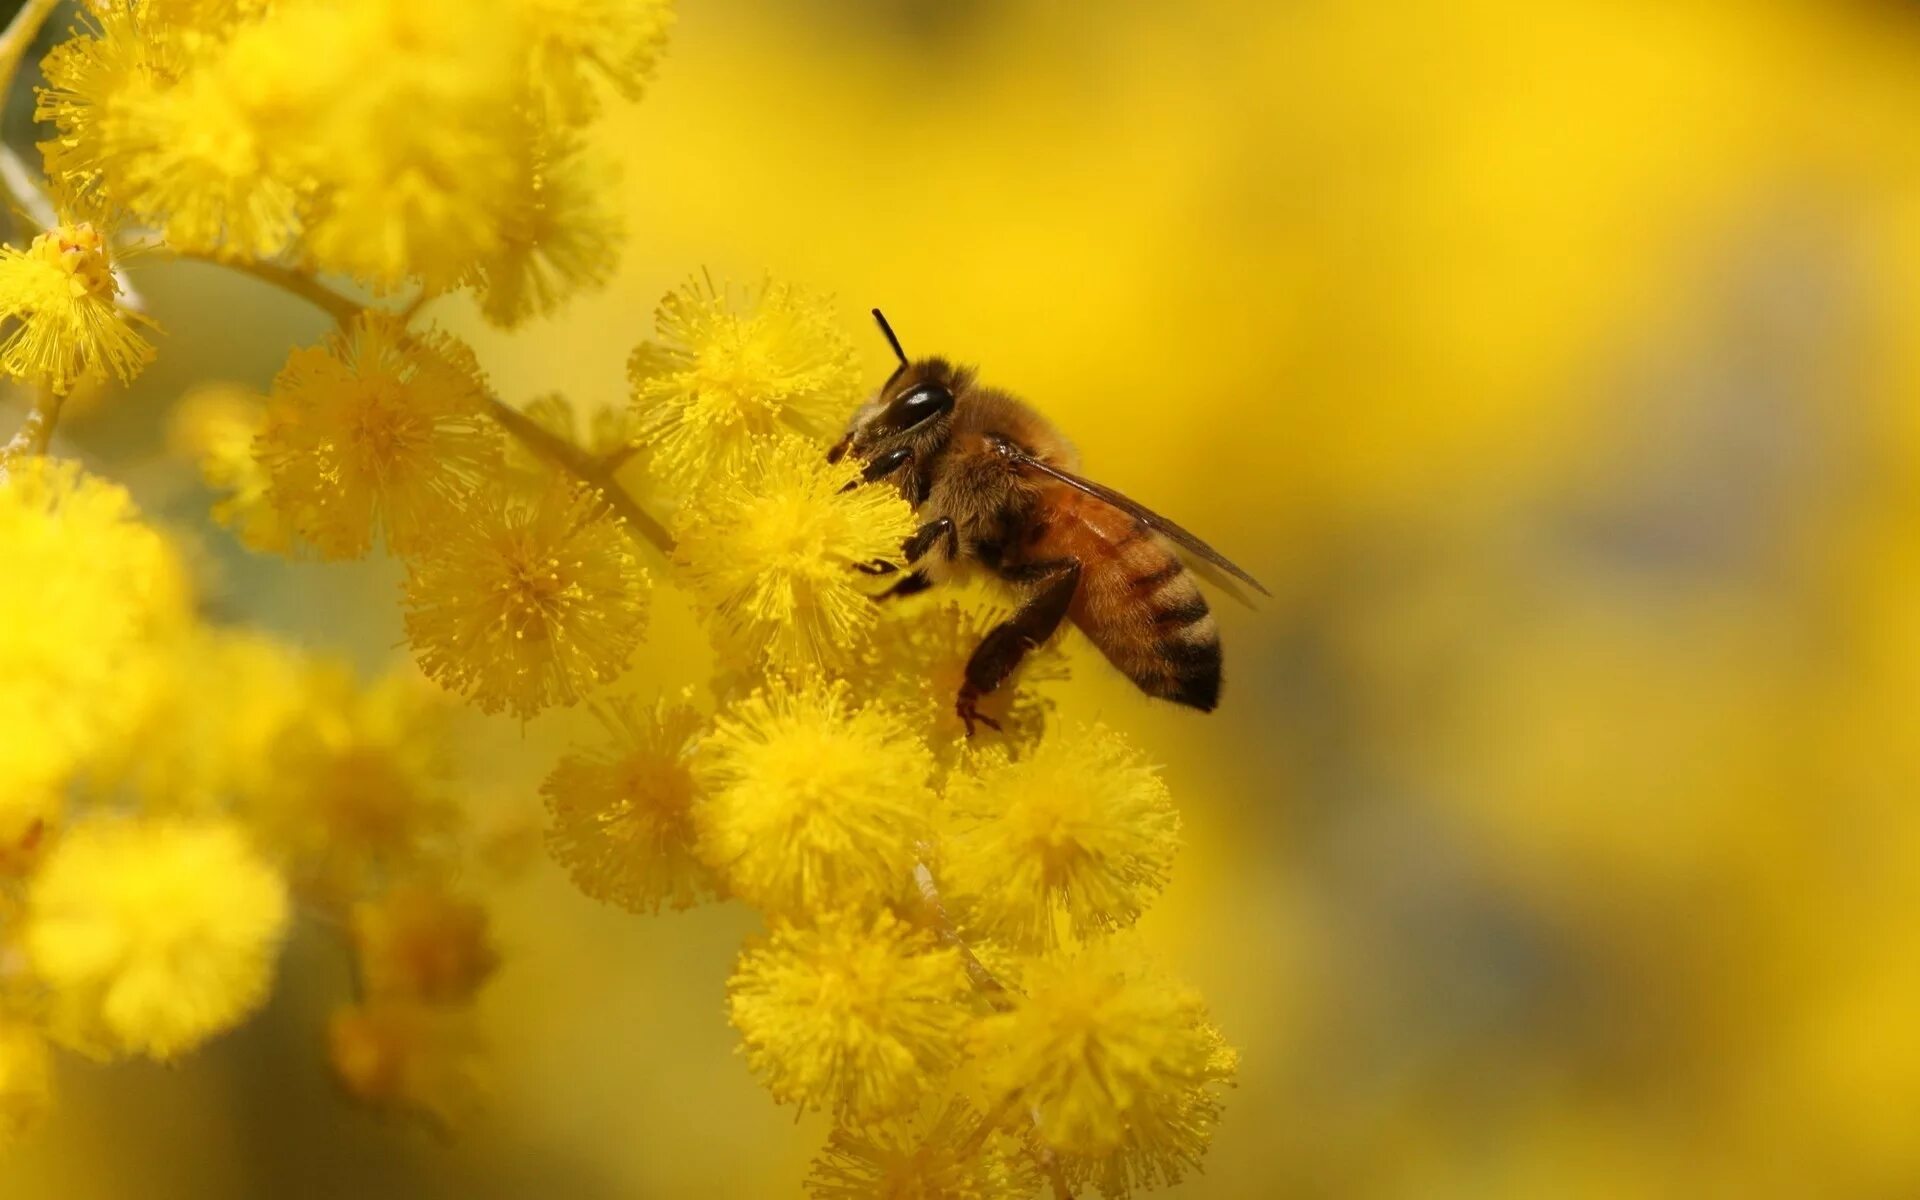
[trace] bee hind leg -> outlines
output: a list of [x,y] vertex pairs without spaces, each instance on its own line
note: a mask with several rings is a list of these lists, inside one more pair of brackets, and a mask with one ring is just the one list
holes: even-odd
[[1013,615],[990,630],[969,659],[955,709],[972,737],[977,723],[999,730],[998,722],[977,711],[978,700],[1000,687],[1027,654],[1052,636],[1066,616],[1081,576],[1081,562],[1076,558],[1067,558],[1049,566],[1031,595]]

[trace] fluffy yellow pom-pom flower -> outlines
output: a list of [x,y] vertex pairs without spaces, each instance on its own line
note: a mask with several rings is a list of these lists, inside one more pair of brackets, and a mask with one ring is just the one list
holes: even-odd
[[122,735],[142,715],[141,695],[126,683],[141,661],[188,620],[186,580],[174,553],[158,534],[139,521],[128,494],[118,486],[84,475],[76,463],[32,457],[0,465],[0,556],[12,582],[0,588],[0,856],[56,813],[58,789],[75,767]]
[[598,108],[590,74],[604,80],[624,99],[638,100],[661,52],[675,16],[670,0],[519,0],[534,85],[552,119],[574,124],[592,117]]
[[831,1111],[843,1120],[865,1121],[908,1108],[959,1059],[959,1036],[971,1015],[963,1001],[969,987],[957,951],[939,946],[931,934],[913,929],[883,910],[870,919],[857,913],[828,914],[809,928],[778,924],[768,939],[748,945],[729,983],[730,1015],[743,1040],[743,1053],[777,1100]]
[[622,523],[591,489],[557,481],[539,497],[531,500],[492,488],[477,494],[465,519],[413,562],[406,586],[406,629],[424,671],[448,688],[466,695],[487,713],[509,708],[524,719],[553,704],[574,704],[586,691],[621,675],[645,628],[648,581]]
[[1002,1097],[1017,1095],[1043,1145],[1061,1154],[1086,1158],[1076,1168],[1110,1195],[1125,1196],[1132,1182],[1173,1181],[1202,1157],[1218,1117],[1217,1087],[1231,1080],[1234,1062],[1196,992],[1154,973],[1140,963],[1138,949],[1106,943],[1064,960],[1032,964],[1023,978],[1025,993],[1012,995],[1010,1009],[982,1018],[974,1032],[991,1088]]
[[611,737],[594,751],[566,755],[541,785],[552,820],[547,836],[549,850],[585,895],[635,911],[656,911],[663,906],[683,910],[718,891],[712,872],[695,854],[693,749],[705,721],[694,708],[662,700],[644,712],[625,697],[596,712]]
[[943,844],[943,881],[964,906],[970,928],[1029,950],[1055,945],[1060,915],[1081,935],[1131,925],[1165,884],[1178,846],[1179,818],[1166,785],[1118,733],[1098,725],[1053,734],[1023,759],[1010,761],[1004,752],[990,749],[948,779],[946,802],[951,818]]
[[880,485],[842,490],[859,476],[852,464],[828,465],[819,447],[791,437],[762,442],[746,465],[731,470],[686,505],[679,520],[675,560],[697,601],[714,615],[724,636],[742,651],[777,668],[848,664],[859,655],[863,635],[877,618],[878,610],[855,565],[899,557],[902,542],[917,527],[910,507],[891,489]]
[[119,289],[105,236],[90,223],[65,224],[36,236],[26,251],[0,245],[0,320],[13,323],[0,340],[0,371],[64,393],[88,373],[110,373],[124,383],[131,380],[153,358],[153,348],[133,326],[137,318],[118,304]]
[[266,997],[289,913],[286,886],[231,822],[124,822],[103,817],[67,830],[32,883],[24,942],[31,968],[50,990],[54,1029],[83,1049],[100,1054],[139,1053],[163,1059],[174,1057],[246,1018]]
[[415,1000],[437,1004],[458,1004],[470,999],[498,967],[499,957],[489,938],[487,910],[477,904],[454,896],[439,888],[420,884],[402,884],[375,900],[359,902],[352,910],[350,925],[362,985],[369,996],[384,1000]]
[[362,690],[345,671],[315,672],[310,711],[280,738],[273,757],[283,783],[248,809],[273,850],[290,860],[298,879],[332,900],[359,890],[370,880],[390,878],[440,854],[458,812],[443,790],[447,767],[442,736],[446,711],[441,695],[409,668],[391,673]]
[[256,450],[270,475],[269,494],[283,517],[326,558],[352,558],[366,553],[379,532],[390,548],[403,554],[420,550],[455,528],[473,488],[492,471],[499,458],[498,430],[482,415],[484,388],[472,350],[444,334],[411,334],[396,317],[369,312],[360,317],[348,332],[331,334],[323,346],[296,350],[276,379],[267,420]]
[[51,1090],[51,1057],[45,1039],[28,1025],[0,1017],[0,1150],[37,1125],[49,1106]]
[[510,327],[530,317],[549,314],[574,293],[603,286],[616,265],[622,227],[611,199],[617,192],[614,169],[579,141],[529,123],[518,137],[514,186],[499,202],[501,226],[498,248],[475,269],[483,315],[497,324]]
[[708,794],[696,810],[702,856],[720,873],[734,894],[768,912],[799,915],[900,894],[906,889],[923,840],[929,836],[932,798],[927,782],[933,764],[927,750],[891,712],[876,706],[852,707],[845,684],[814,681],[795,688],[780,683],[734,704],[716,719],[715,731],[703,741],[697,776]]
[[814,1163],[805,1187],[810,1200],[1030,1200],[1037,1186],[1033,1164],[1017,1141],[1005,1132],[981,1130],[981,1117],[964,1101],[956,1100],[909,1117],[836,1130]]
[[749,462],[757,439],[782,431],[818,436],[838,426],[850,413],[861,387],[851,346],[835,325],[830,302],[785,284],[768,282],[756,289],[718,288],[708,279],[698,277],[664,298],[656,314],[657,340],[641,344],[630,357],[629,373],[642,441],[651,449],[653,470],[679,491],[693,489],[705,480]]

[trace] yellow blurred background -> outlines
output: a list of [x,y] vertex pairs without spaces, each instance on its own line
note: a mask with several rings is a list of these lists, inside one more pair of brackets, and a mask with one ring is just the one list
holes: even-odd
[[[623,163],[628,245],[614,285],[511,337],[489,330],[463,300],[431,311],[475,343],[499,392],[615,405],[657,298],[695,268],[750,281],[765,272],[836,295],[878,383],[890,357],[861,314],[884,306],[910,352],[957,355],[1059,420],[1092,473],[1199,530],[1274,589],[1258,611],[1226,605],[1227,697],[1208,718],[1145,701],[1079,641],[1062,713],[1116,723],[1166,767],[1190,840],[1146,935],[1205,995],[1244,1063],[1210,1158],[1182,1197],[1905,1196],[1920,1194],[1920,747],[1920,250],[1920,6],[1895,0],[1336,3],[1047,4],[1037,0],[686,0],[655,88],[605,125]],[[795,1195],[825,1122],[775,1108],[732,1052],[721,987],[751,915],[737,905],[642,919],[585,900],[538,853],[491,901],[506,964],[481,1005],[493,1063],[490,1106],[451,1139],[347,1107],[328,1081],[317,1031],[347,985],[347,962],[326,938],[296,937],[270,1010],[181,1067],[63,1065],[56,1117],[0,1174],[0,1197],[754,1197]],[[396,569],[251,558],[205,517],[209,497],[164,444],[168,409],[195,380],[264,384],[324,318],[212,267],[135,264],[136,279],[168,335],[137,389],[63,425],[63,441],[201,547],[215,611],[376,668],[401,656]],[[587,727],[578,713],[519,722],[463,715],[460,771],[484,820],[507,832],[538,822],[538,777]],[[638,670],[679,681],[705,653],[692,618],[665,602]]]

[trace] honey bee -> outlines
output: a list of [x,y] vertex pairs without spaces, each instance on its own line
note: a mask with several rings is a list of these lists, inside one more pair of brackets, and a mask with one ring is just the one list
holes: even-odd
[[[1046,642],[1068,618],[1145,693],[1208,712],[1218,705],[1223,660],[1216,621],[1180,553],[1184,550],[1228,592],[1235,590],[1218,572],[1267,594],[1255,579],[1183,528],[1112,489],[1079,476],[1077,454],[1055,427],[1014,395],[979,384],[974,369],[935,356],[911,361],[879,309],[872,313],[900,363],[874,397],[856,411],[846,434],[827,454],[832,463],[850,455],[862,464],[862,482],[892,482],[925,521],[902,547],[908,571],[881,598],[921,592],[970,559],[1024,592],[1023,602],[1011,616],[988,632],[970,658],[954,708],[971,737],[977,723],[999,728],[976,704],[1006,681],[1027,653]],[[861,564],[871,574],[895,573],[898,564]]]

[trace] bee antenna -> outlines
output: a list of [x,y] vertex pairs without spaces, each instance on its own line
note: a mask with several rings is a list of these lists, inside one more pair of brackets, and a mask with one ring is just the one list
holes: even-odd
[[871,310],[880,329],[902,365],[908,365],[909,360],[892,328],[878,307]]

